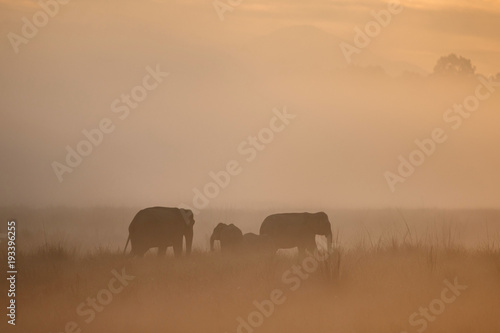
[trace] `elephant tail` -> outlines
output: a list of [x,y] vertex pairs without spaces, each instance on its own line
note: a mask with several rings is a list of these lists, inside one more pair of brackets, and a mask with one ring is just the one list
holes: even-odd
[[130,239],[130,233],[127,239],[127,240],[123,253],[123,255],[125,255],[127,247],[129,243]]

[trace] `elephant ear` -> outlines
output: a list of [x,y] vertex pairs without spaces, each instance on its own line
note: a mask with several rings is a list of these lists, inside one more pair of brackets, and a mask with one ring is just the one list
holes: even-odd
[[318,212],[320,213],[315,213],[311,215],[311,222],[312,227],[315,231],[318,234],[322,234],[323,231],[327,225],[330,225],[327,215],[323,212]]
[[191,227],[193,226],[195,222],[194,219],[194,215],[192,211],[188,209],[181,209],[181,213],[183,217],[184,223],[185,221],[186,226]]

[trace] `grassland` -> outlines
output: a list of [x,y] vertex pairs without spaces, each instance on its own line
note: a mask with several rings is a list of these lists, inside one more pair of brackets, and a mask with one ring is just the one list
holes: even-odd
[[[16,332],[66,332],[69,322],[75,323],[70,332],[131,332],[339,332],[343,333],[380,332],[500,332],[500,256],[494,232],[489,230],[490,243],[478,243],[474,246],[464,247],[453,231],[453,223],[446,223],[427,234],[418,234],[411,221],[402,222],[403,233],[385,230],[385,238],[368,232],[363,241],[348,242],[338,237],[335,251],[308,273],[304,268],[308,257],[300,258],[293,253],[281,252],[276,256],[240,256],[206,252],[200,247],[191,257],[177,260],[170,256],[159,258],[153,255],[138,260],[124,257],[119,250],[105,245],[82,249],[67,240],[54,241],[51,235],[45,235],[46,241],[34,246],[21,246],[18,255],[18,315],[16,328],[7,327],[4,319],[0,326]],[[447,286],[446,281],[467,287],[434,316],[430,311],[432,320],[427,320],[424,329],[422,309],[438,305]],[[280,301],[269,316],[255,314],[258,308],[255,303],[266,304],[275,290],[281,291]],[[132,278],[117,292],[110,292],[110,281],[123,272]],[[249,316],[260,325],[241,327],[241,320],[248,323]],[[96,309],[89,305],[89,298],[98,300]],[[2,245],[0,260],[6,263],[6,254]],[[302,267],[302,277],[294,272],[294,267]],[[5,291],[8,285],[2,280],[0,288]],[[414,326],[408,322],[415,312]],[[342,228],[337,226],[336,233],[342,236]],[[116,290],[120,283],[111,286]],[[453,293],[447,292],[448,299]]]

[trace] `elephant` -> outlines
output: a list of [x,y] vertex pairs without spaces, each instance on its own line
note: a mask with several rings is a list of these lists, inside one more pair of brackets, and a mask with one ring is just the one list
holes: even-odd
[[330,222],[326,213],[322,212],[317,213],[287,213],[271,215],[265,218],[261,225],[260,230],[260,235],[269,235],[274,243],[275,249],[285,249],[298,247],[299,253],[303,253],[307,250],[312,251],[317,250],[315,235],[326,235],[328,248],[329,252],[332,248],[332,234]]
[[251,253],[270,253],[275,252],[274,244],[270,236],[266,234],[262,235],[258,235],[254,233],[247,233],[243,235],[242,246],[241,245],[242,250]]
[[124,251],[125,252],[129,242],[131,243],[131,254],[135,256],[142,256],[151,248],[158,247],[158,256],[164,256],[168,247],[173,246],[174,255],[179,258],[182,254],[183,242],[183,236],[186,241],[186,255],[189,256],[191,252],[193,236],[193,227],[195,222],[193,212],[187,209],[164,207],[151,207],[139,211],[135,216],[129,226],[129,234]]
[[233,224],[228,225],[223,223],[219,223],[214,229],[212,234],[210,238],[210,248],[212,252],[214,249],[214,243],[217,239],[220,243],[221,251],[224,252],[230,252],[238,249],[240,246],[243,239],[243,235],[240,229]]

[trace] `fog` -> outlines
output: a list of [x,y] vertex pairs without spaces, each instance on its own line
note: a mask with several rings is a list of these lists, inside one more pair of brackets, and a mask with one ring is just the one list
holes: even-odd
[[[4,205],[19,204],[35,206],[86,206],[103,205],[126,206],[188,206],[196,209],[195,192],[214,180],[209,175],[225,169],[230,161],[236,161],[240,170],[207,201],[207,206],[228,208],[284,206],[308,209],[313,207],[364,208],[390,207],[497,208],[500,191],[500,159],[497,148],[500,99],[495,91],[466,119],[443,119],[446,111],[475,93],[477,86],[492,76],[499,72],[498,4],[484,1],[436,2],[419,1],[403,2],[404,10],[348,63],[339,46],[342,42],[353,44],[354,29],[373,19],[369,11],[388,7],[380,1],[340,2],[311,1],[306,4],[284,1],[242,3],[226,13],[222,22],[211,2],[195,1],[89,1],[69,1],[28,43],[19,44],[17,54],[8,38],[1,40],[1,128],[0,200]],[[401,155],[406,158],[417,148],[415,141],[429,139],[435,128],[442,128],[445,139],[404,182],[397,182],[391,189],[385,172],[397,173]],[[96,129],[105,117],[111,121],[113,128],[81,163],[58,177],[53,162],[66,165],[67,145],[74,150],[85,137],[82,131]],[[21,34],[22,17],[31,18],[40,7],[34,1],[0,1],[1,35]],[[114,113],[113,102],[143,83],[144,77],[154,69],[168,73],[136,108]],[[470,58],[478,76],[442,77],[432,73],[438,58],[453,53]],[[260,149],[240,146],[268,126],[278,112],[291,114],[288,124]]]
[[5,306],[0,331],[35,332],[346,332],[500,332],[498,279],[500,272],[500,158],[498,146],[500,135],[500,1],[485,0],[245,0],[0,0],[0,258],[6,277],[0,281]]

